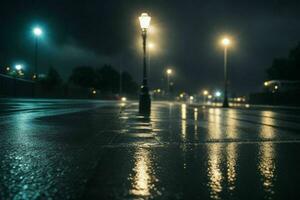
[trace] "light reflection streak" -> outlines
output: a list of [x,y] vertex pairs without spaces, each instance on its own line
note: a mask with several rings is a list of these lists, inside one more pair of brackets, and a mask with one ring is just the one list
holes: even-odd
[[210,139],[220,139],[221,135],[221,122],[220,109],[209,108],[209,114],[208,118],[209,122],[208,127],[208,135]]
[[222,184],[223,176],[220,165],[221,165],[221,148],[220,150],[221,145],[219,144],[210,144],[212,145],[208,145],[208,176],[209,180],[208,182],[208,186],[210,190],[210,197],[213,199],[220,199],[220,195],[222,191]]
[[274,186],[274,182],[276,178],[275,176],[276,172],[275,157],[274,147],[272,143],[264,143],[259,146],[259,161],[258,168],[260,172],[264,190],[266,194],[270,197],[274,194],[274,189],[273,191]]
[[260,136],[264,139],[271,139],[275,137],[275,135],[274,128],[271,126],[275,125],[275,119],[273,118],[275,114],[273,112],[269,111],[262,111],[261,123],[262,123],[260,132]]
[[195,108],[194,111],[194,133],[197,138],[198,139],[199,139],[198,136],[197,132],[198,134],[198,109]]
[[237,154],[237,144],[235,143],[229,143],[226,148],[227,158],[227,172],[228,188],[231,192],[232,191],[235,189],[236,183],[236,179],[237,175],[236,172]]
[[187,124],[186,120],[187,118],[187,111],[186,104],[182,104],[181,107],[181,129],[182,137],[185,141],[186,138]]
[[233,109],[229,110],[228,111],[228,116],[226,118],[227,124],[227,128],[226,137],[230,138],[233,139],[231,138],[236,138],[237,136],[237,122],[236,118],[238,118],[237,115],[237,114],[236,110],[231,110]]
[[150,190],[154,187],[154,183],[155,177],[153,177],[154,172],[153,171],[152,164],[150,158],[150,154],[148,150],[144,148],[139,148],[136,152],[134,156],[135,161],[135,165],[133,170],[134,172],[134,176],[132,182],[132,188],[130,191],[131,194],[138,196],[150,196]]

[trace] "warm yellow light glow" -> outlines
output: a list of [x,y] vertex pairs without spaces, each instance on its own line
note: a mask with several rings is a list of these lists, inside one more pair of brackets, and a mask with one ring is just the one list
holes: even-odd
[[190,96],[190,100],[193,100],[195,98],[192,96]]
[[122,97],[121,100],[122,101],[124,102],[128,100],[127,99],[126,97]]
[[180,94],[180,97],[183,98],[184,96],[184,94]]
[[268,86],[270,84],[267,82],[268,81],[264,82],[264,86]]
[[208,95],[208,99],[212,99],[212,95]]
[[278,88],[278,86],[276,84],[274,88],[276,91]]
[[159,89],[157,89],[157,92],[160,93],[162,91]]
[[171,70],[173,69],[167,69],[167,71],[166,71],[168,75],[171,75],[173,71]]
[[223,38],[222,41],[222,45],[226,47],[230,45],[231,41],[227,38]]
[[142,13],[140,17],[139,16],[140,25],[142,29],[148,29],[150,25],[151,17],[146,13]]
[[204,90],[203,93],[204,96],[206,96],[210,93],[206,90]]
[[97,93],[96,90],[94,90],[91,92],[95,95]]
[[148,44],[148,46],[150,50],[154,50],[155,48],[155,44],[151,42]]

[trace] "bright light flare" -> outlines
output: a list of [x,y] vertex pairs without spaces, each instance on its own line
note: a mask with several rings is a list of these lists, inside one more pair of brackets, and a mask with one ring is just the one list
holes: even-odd
[[221,96],[221,92],[219,91],[218,90],[215,94],[216,97],[220,97]]
[[148,29],[150,26],[151,17],[146,13],[142,13],[140,17],[139,16],[140,25],[143,30],[146,29]]
[[167,69],[167,71],[166,71],[168,75],[171,75],[173,73],[172,69]]
[[151,42],[148,44],[149,49],[154,50],[155,48],[155,44]]
[[210,93],[206,90],[204,90],[203,93],[204,96],[206,96]]
[[34,35],[37,36],[41,36],[43,32],[41,28],[37,27],[36,26],[33,30]]
[[223,38],[221,42],[223,46],[227,47],[227,45],[228,47],[231,43],[230,39],[227,38]]
[[126,97],[122,97],[121,100],[122,102],[126,102],[127,100],[127,98]]
[[22,70],[23,66],[19,64],[18,63],[15,67],[15,69],[19,71],[20,70]]
[[269,84],[269,82],[265,81],[264,83],[264,87],[265,85],[267,87]]

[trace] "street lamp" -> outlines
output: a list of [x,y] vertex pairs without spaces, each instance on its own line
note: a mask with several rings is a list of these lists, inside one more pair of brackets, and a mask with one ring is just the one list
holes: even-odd
[[18,64],[15,66],[15,68],[17,71],[21,71],[23,67],[22,65]]
[[171,91],[170,93],[170,76],[171,76],[173,72],[172,69],[170,69],[170,68],[166,70],[167,78],[167,86],[169,87],[167,87],[169,95],[170,95]]
[[229,107],[228,96],[228,78],[227,61],[227,51],[228,47],[231,43],[230,39],[229,39],[225,37],[226,38],[223,38],[221,42],[224,48],[224,97],[223,106],[224,108],[228,108]]
[[42,29],[38,27],[36,27],[33,29],[33,33],[35,37],[35,49],[34,64],[34,68],[35,66],[33,78],[35,81],[38,77],[38,41],[41,36],[43,33]]
[[140,96],[139,103],[139,112],[142,114],[150,114],[151,106],[151,101],[149,93],[148,83],[147,70],[146,50],[147,48],[146,44],[147,36],[147,29],[148,29],[150,25],[151,17],[146,13],[142,13],[140,17],[139,16],[140,26],[142,30],[143,48],[143,81],[142,83]]
[[14,82],[14,95],[16,98],[17,95],[17,91],[16,93],[17,89],[17,83],[16,79],[18,75],[22,75],[22,71],[23,67],[21,64],[19,64],[15,65]]
[[203,104],[207,103],[206,102],[206,95],[207,97],[209,93],[208,90],[203,90]]

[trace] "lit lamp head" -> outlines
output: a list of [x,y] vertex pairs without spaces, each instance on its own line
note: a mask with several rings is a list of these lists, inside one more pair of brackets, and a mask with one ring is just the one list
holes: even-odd
[[143,31],[145,31],[149,28],[150,24],[151,18],[147,13],[142,13],[140,17],[139,16],[140,25]]
[[204,96],[207,96],[209,92],[206,90],[204,90],[203,93]]
[[36,26],[33,30],[33,34],[37,37],[41,36],[42,34],[43,33],[41,28],[37,27]]
[[222,44],[224,47],[228,47],[229,46],[231,42],[230,39],[227,38],[223,38],[222,40]]
[[16,70],[18,71],[22,70],[23,66],[19,64],[18,63],[15,67]]
[[171,75],[172,73],[172,69],[167,69],[167,71],[166,71],[168,75]]
[[216,97],[220,97],[221,96],[221,92],[219,91],[218,90],[215,94]]
[[268,81],[265,81],[264,84],[265,88],[266,87],[269,85]]

